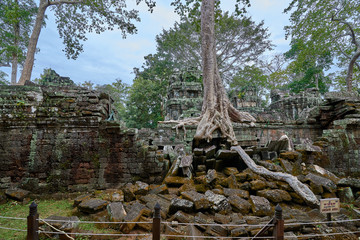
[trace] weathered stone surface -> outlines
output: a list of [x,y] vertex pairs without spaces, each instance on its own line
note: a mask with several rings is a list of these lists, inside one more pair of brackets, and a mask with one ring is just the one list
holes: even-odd
[[206,175],[206,183],[210,184],[211,183],[218,177],[218,175],[215,169],[209,169]]
[[239,189],[224,188],[223,191],[225,196],[228,197],[233,196],[231,195],[236,195],[242,198],[244,198],[248,199],[249,197],[249,192],[245,190]]
[[165,216],[169,211],[170,205],[171,200],[165,197],[165,196],[154,194],[149,194],[140,198],[140,199],[144,204],[145,202],[146,207],[152,210],[154,209],[156,204],[159,203],[161,207],[161,212],[165,212]]
[[292,173],[293,167],[293,165],[288,161],[284,159],[279,159],[279,160],[281,167],[286,171],[284,172],[291,173]]
[[360,179],[352,178],[343,178],[338,181],[337,185],[342,187],[346,187],[348,186],[353,188],[360,189]]
[[190,223],[194,221],[194,217],[191,215],[185,213],[181,211],[177,211],[173,216],[171,219],[172,220],[179,221],[177,222],[184,223]]
[[238,182],[237,184],[237,180],[235,176],[236,175],[231,174],[226,180],[226,186],[229,188],[234,189],[238,189],[239,187]]
[[231,211],[231,207],[230,204],[225,196],[218,194],[216,194],[210,190],[209,190],[205,192],[205,195],[208,201],[212,204],[211,209],[212,209],[217,212],[227,213]]
[[107,205],[107,210],[109,215],[110,221],[117,222],[122,222],[125,218],[127,214],[125,210],[125,209],[124,205],[120,202],[113,202]]
[[246,227],[238,227],[236,228],[231,230],[231,237],[244,237],[248,236],[248,233],[246,229],[244,228]]
[[215,223],[213,219],[209,216],[202,213],[203,212],[198,212],[194,218],[194,222],[199,224],[201,225],[197,225],[201,230],[205,231],[207,228],[207,226],[203,224],[213,224]]
[[193,151],[194,155],[197,156],[202,156],[204,151],[202,148],[194,148]]
[[301,154],[298,152],[282,152],[284,153],[280,153],[280,158],[288,160],[293,162],[297,160],[301,157]]
[[[315,173],[319,174],[324,177],[329,179],[335,183],[336,184],[340,181],[340,177],[339,179],[336,175],[329,171],[319,166],[314,164],[314,165],[309,166],[308,168],[312,169]],[[360,184],[359,185],[360,187]]]
[[83,212],[88,213],[95,213],[100,211],[106,208],[108,204],[108,202],[104,200],[98,199],[90,199],[82,201],[78,206],[78,209]]
[[231,205],[234,212],[238,212],[242,214],[248,214],[251,208],[251,204],[246,200],[236,195],[233,195],[228,197],[228,200]]
[[[58,229],[66,232],[70,232],[78,226],[80,222],[80,220],[78,217],[74,216],[68,217],[52,215],[44,219],[47,222],[53,226]],[[50,231],[54,229],[49,229]]]
[[216,155],[216,159],[229,160],[237,159],[238,157],[238,155],[236,151],[228,150],[221,150],[217,151]]
[[132,183],[127,183],[122,189],[124,193],[124,199],[126,202],[130,202],[134,200],[135,200],[136,197],[135,192],[136,188],[135,187]]
[[201,210],[205,210],[210,208],[210,206],[211,206],[209,201],[204,194],[199,193],[195,191],[188,191],[186,192],[182,192],[181,195],[183,198],[193,202],[196,211]]
[[216,223],[223,224],[229,224],[231,221],[231,217],[227,215],[224,215],[219,213],[215,213],[214,220]]
[[5,192],[5,194],[7,197],[17,201],[22,201],[28,196],[30,192],[26,190],[22,189],[7,189]]
[[73,206],[75,207],[79,205],[82,201],[90,199],[92,196],[92,194],[83,194],[85,195],[81,195],[74,199],[74,201]]
[[332,192],[336,190],[336,185],[329,179],[316,175],[312,173],[310,173],[305,176],[306,180],[308,180],[317,185],[319,185],[325,188],[327,191]]
[[266,182],[265,182],[261,180],[254,180],[250,182],[251,188],[251,190],[257,191],[258,190],[264,189],[266,186]]
[[260,165],[266,168],[271,171],[279,172],[283,172],[283,169],[279,166],[269,161],[258,161],[258,165]]
[[172,186],[177,187],[181,186],[186,183],[190,181],[189,179],[181,177],[173,176],[169,176],[164,179],[164,183],[168,185],[168,186]]
[[350,203],[354,201],[354,196],[351,188],[349,187],[345,187],[343,188],[339,188],[337,192],[340,199],[340,202],[345,203]]
[[146,195],[149,191],[149,185],[146,183],[140,181],[136,181],[134,185],[134,194],[137,195]]
[[271,212],[271,207],[270,203],[267,199],[263,197],[255,196],[251,195],[250,197],[250,201],[252,208],[252,212],[257,216],[268,216],[273,214],[272,210]]
[[169,192],[167,187],[166,184],[163,184],[149,191],[150,194],[168,194]]
[[228,176],[233,175],[235,175],[239,173],[238,169],[234,167],[227,167],[223,169],[223,173]]
[[216,150],[216,146],[213,145],[213,146],[208,147],[204,149],[204,153],[207,159],[211,159],[210,158],[214,157]]
[[127,208],[126,210],[127,214],[124,219],[125,222],[129,222],[125,224],[123,224],[120,228],[120,230],[125,233],[129,233],[136,225],[135,221],[136,222],[139,222],[139,220],[143,214],[152,212],[142,204],[136,201],[132,204],[126,207]]
[[185,199],[173,198],[171,201],[169,210],[169,214],[172,214],[178,211],[182,211],[190,213],[193,211],[194,207],[194,203],[190,201]]
[[257,195],[261,197],[263,197],[275,203],[279,203],[285,201],[291,201],[292,198],[291,197],[289,193],[283,190],[278,189],[270,190],[264,189],[266,190],[263,190],[257,191]]

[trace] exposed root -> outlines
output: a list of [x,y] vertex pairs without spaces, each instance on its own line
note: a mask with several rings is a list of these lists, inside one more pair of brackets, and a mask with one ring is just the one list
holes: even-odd
[[302,183],[294,176],[290,174],[279,172],[273,172],[261,166],[258,166],[243,149],[239,146],[235,146],[230,149],[237,151],[245,163],[251,170],[260,175],[270,177],[274,179],[279,180],[286,181],[293,189],[297,194],[303,198],[306,203],[312,206],[318,206],[319,202],[315,195],[308,187],[308,186]]

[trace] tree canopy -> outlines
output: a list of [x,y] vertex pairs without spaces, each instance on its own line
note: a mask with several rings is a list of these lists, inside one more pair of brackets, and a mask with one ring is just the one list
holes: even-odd
[[[109,30],[120,29],[124,38],[128,34],[136,33],[136,28],[133,21],[139,21],[138,11],[133,9],[127,9],[127,0],[112,1],[114,0],[58,0],[54,1],[40,0],[38,10],[34,27],[30,38],[24,68],[19,83],[23,84],[30,79],[34,61],[34,56],[43,21],[45,21],[45,11],[49,8],[55,12],[56,21],[59,34],[63,40],[65,47],[64,52],[68,58],[76,59],[83,50],[82,42],[87,39],[86,34],[88,32],[100,33]],[[145,2],[148,6],[150,10],[155,6],[154,0],[136,0],[136,3]]]
[[11,83],[15,84],[17,80],[17,76],[18,64],[24,64],[26,54],[26,50],[29,40],[30,33],[34,22],[37,9],[35,2],[32,0],[21,1],[15,0],[0,0],[0,66],[12,66]]
[[310,53],[318,59],[327,52],[332,54],[329,56],[336,58],[339,67],[343,68],[347,68],[346,84],[349,91],[352,89],[353,71],[354,67],[360,68],[359,62],[360,50],[360,45],[359,41],[360,33],[360,6],[358,0],[339,0],[335,1],[327,0],[292,0],[289,6],[285,11],[287,13],[291,12],[290,20],[291,25],[286,27],[287,36],[291,37],[293,44],[300,41],[306,44],[311,42],[312,44]]

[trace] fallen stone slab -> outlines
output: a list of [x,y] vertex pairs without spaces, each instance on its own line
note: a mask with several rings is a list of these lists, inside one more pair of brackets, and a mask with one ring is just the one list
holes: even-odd
[[106,208],[108,204],[108,202],[104,200],[100,199],[90,199],[83,201],[78,205],[78,209],[82,212],[86,213],[90,213],[90,214],[98,212]]
[[178,211],[183,211],[189,213],[193,212],[194,207],[194,203],[191,201],[185,199],[173,198],[171,201],[169,210],[169,214],[172,214]]
[[250,203],[252,207],[252,212],[253,212],[255,216],[268,216],[273,214],[270,203],[266,198],[258,196],[255,196],[251,195],[250,198]]
[[210,203],[209,201],[204,194],[199,193],[195,191],[188,191],[186,192],[182,192],[181,195],[183,198],[193,202],[196,211],[209,209],[210,207]]
[[257,195],[261,197],[264,197],[274,203],[279,203],[285,201],[291,201],[292,198],[291,198],[290,194],[286,191],[278,189],[276,189],[270,190],[267,189],[263,190],[257,191]]
[[[66,232],[70,232],[75,228],[77,228],[80,222],[80,219],[76,216],[67,217],[61,216],[52,215],[44,219],[44,221],[58,229]],[[46,224],[42,221],[39,222],[40,226]],[[51,232],[53,229],[47,226]]]
[[18,188],[14,189],[8,189],[5,191],[5,195],[9,198],[14,200],[22,202],[29,194],[30,192],[26,190]]
[[110,218],[110,221],[115,222],[120,222],[124,221],[125,217],[126,217],[127,213],[126,213],[124,205],[120,202],[112,202],[107,206],[107,210]]
[[121,231],[125,233],[129,233],[136,225],[136,222],[139,222],[139,220],[143,214],[146,215],[145,213],[150,214],[151,210],[149,209],[144,205],[136,201],[132,204],[128,206],[126,210],[127,214],[124,219],[125,222],[127,222],[126,224],[122,224],[120,228]]
[[233,195],[236,195],[242,198],[248,199],[250,195],[249,196],[249,192],[245,190],[239,189],[224,188],[223,191],[223,192],[226,197],[229,197]]
[[251,208],[251,204],[246,200],[236,195],[232,195],[228,197],[228,200],[232,207],[233,211],[239,213],[243,214],[247,214],[249,213]]
[[312,173],[310,173],[305,176],[306,181],[307,180],[310,181],[314,184],[319,185],[325,188],[327,191],[332,192],[336,191],[337,186],[329,179],[321,176],[316,175]]
[[230,204],[226,197],[222,195],[218,194],[216,194],[210,190],[209,190],[205,192],[205,195],[207,199],[212,204],[211,209],[212,209],[216,212],[229,213],[231,210],[232,209]]

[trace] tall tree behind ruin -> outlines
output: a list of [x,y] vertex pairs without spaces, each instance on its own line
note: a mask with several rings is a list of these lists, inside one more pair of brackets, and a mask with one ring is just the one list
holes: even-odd
[[313,58],[316,54],[320,55],[327,51],[331,52],[332,56],[338,60],[339,67],[343,68],[347,68],[347,73],[345,78],[348,92],[352,90],[353,72],[355,67],[360,70],[360,19],[360,6],[358,0],[338,0],[334,1],[330,0],[292,0],[288,8],[283,11],[286,13],[291,13],[290,19],[291,25],[286,27],[287,35],[291,37],[292,42],[301,41],[305,43],[310,42],[314,47],[311,52]]
[[25,60],[26,50],[29,40],[30,33],[34,22],[37,9],[35,2],[32,0],[23,1],[13,0],[1,0],[0,3],[0,66],[12,66],[11,77],[11,84],[16,84],[17,78],[18,64],[23,64]]
[[[87,40],[86,33],[91,32],[100,33],[109,30],[120,29],[124,38],[128,34],[132,34],[136,33],[136,28],[132,21],[139,21],[138,11],[131,9],[127,9],[126,0],[113,1],[111,0],[56,0],[52,1],[44,0],[40,0],[35,23],[29,42],[25,64],[18,84],[22,84],[30,80],[34,62],[34,56],[42,25],[45,20],[45,12],[49,7],[55,11],[56,21],[59,34],[62,39],[65,46],[64,52],[68,58],[76,59],[83,50],[82,41]],[[137,0],[136,3],[145,2],[151,10],[155,5],[154,0]]]

